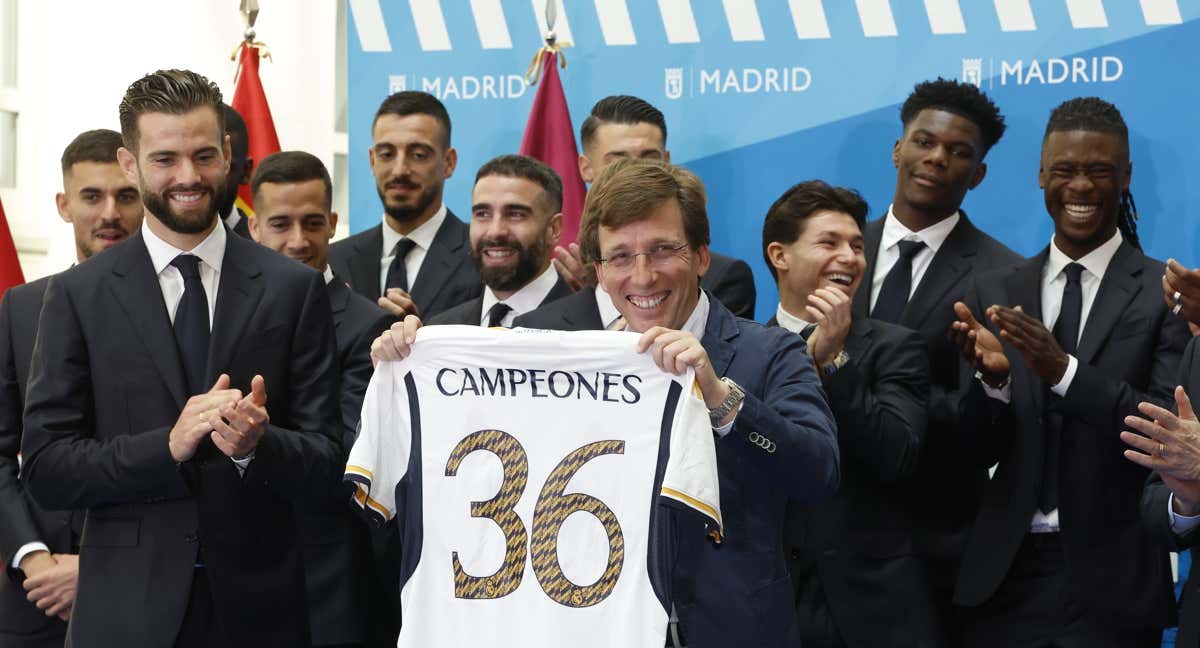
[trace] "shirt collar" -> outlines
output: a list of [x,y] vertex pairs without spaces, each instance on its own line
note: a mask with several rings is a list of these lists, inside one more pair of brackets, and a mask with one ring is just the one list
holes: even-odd
[[698,340],[703,338],[710,309],[710,303],[707,295],[702,289],[699,293],[698,302],[693,311],[682,327],[682,330],[692,333]]
[[148,225],[148,220],[144,220],[142,227],[143,238],[150,256],[156,275],[161,274],[174,258],[180,254],[189,253],[195,255],[206,265],[219,273],[224,257],[227,236],[225,228],[218,223],[204,240],[191,250],[179,250],[155,235]]
[[331,268],[327,264],[323,274],[327,286],[332,282],[334,278],[334,274]]
[[606,329],[614,323],[621,315],[619,311],[614,305],[611,297],[603,288],[599,283],[595,287],[595,295],[601,322]]
[[501,301],[510,306],[515,314],[520,315],[531,311],[537,308],[553,288],[557,281],[557,272],[551,264],[547,269],[527,284],[518,290],[507,299],[501,300],[497,298],[490,287],[485,288],[482,300],[482,313],[487,314],[493,305]]
[[791,332],[799,334],[807,327],[811,325],[812,323],[793,315],[784,308],[781,303],[777,306],[776,319],[779,326]]
[[1103,277],[1113,257],[1119,248],[1123,238],[1118,230],[1109,240],[1094,250],[1077,260],[1070,259],[1066,254],[1059,250],[1052,237],[1043,277],[1052,280],[1058,277],[1067,265],[1073,262],[1082,265],[1087,272],[1097,278]]
[[961,213],[957,211],[949,217],[918,232],[911,231],[896,218],[892,210],[892,206],[890,204],[885,219],[881,238],[880,249],[890,249],[900,241],[905,239],[922,241],[929,249],[936,253],[945,241],[960,219]]
[[405,236],[398,233],[388,224],[386,214],[383,218],[382,224],[383,242],[383,257],[391,256],[396,245],[402,238],[408,238],[423,250],[428,251],[448,212],[444,202],[431,218]]

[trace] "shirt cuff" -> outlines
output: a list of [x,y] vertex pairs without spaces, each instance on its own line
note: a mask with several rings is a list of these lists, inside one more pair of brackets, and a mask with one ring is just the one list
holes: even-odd
[[723,438],[731,431],[733,426],[740,411],[744,404],[744,399],[742,402],[738,403],[737,408],[734,412],[733,418],[726,424],[719,427],[714,427],[713,430],[719,438]]
[[15,553],[11,562],[12,569],[19,569],[22,560],[29,554],[39,551],[45,551],[50,554],[50,548],[45,544],[41,542],[32,542],[24,545]]
[[235,465],[240,476],[244,475],[250,463],[254,459],[255,453],[253,450],[246,458],[238,459],[231,458],[231,460]]
[[1170,518],[1170,525],[1173,532],[1178,536],[1182,536],[1188,533],[1200,525],[1200,515],[1192,516],[1185,516],[1177,514],[1173,509],[1174,494],[1171,494],[1168,499],[1168,511]]
[[1077,371],[1078,365],[1077,359],[1072,355],[1068,355],[1068,366],[1061,380],[1056,384],[1051,387],[1051,391],[1055,394],[1061,397],[1065,396]]
[[992,387],[985,381],[984,381],[980,372],[976,372],[976,378],[980,383],[986,395],[991,398],[1007,404],[1011,403],[1011,380],[1006,380],[1005,384],[999,388]]

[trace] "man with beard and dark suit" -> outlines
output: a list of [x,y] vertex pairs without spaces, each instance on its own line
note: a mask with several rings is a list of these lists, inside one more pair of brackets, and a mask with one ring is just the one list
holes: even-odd
[[981,469],[996,465],[965,549],[954,601],[962,606],[968,647],[1077,646],[1123,648],[1160,645],[1162,629],[1174,623],[1171,570],[1163,544],[1143,525],[1139,506],[1147,469],[1123,458],[1119,434],[1142,400],[1169,405],[1182,352],[1190,336],[1185,323],[1167,310],[1160,295],[1164,264],[1141,253],[1129,189],[1132,171],[1127,126],[1115,106],[1094,97],[1066,101],[1052,111],[1044,136],[1038,180],[1055,230],[1049,247],[1026,262],[978,275],[966,302],[957,303],[953,335],[976,372],[961,406],[961,433],[971,463]]
[[[353,444],[367,384],[371,378],[370,343],[396,319],[354,291],[330,271],[327,263],[329,242],[335,232],[338,216],[332,209],[332,183],[324,164],[313,155],[298,151],[274,153],[260,162],[251,183],[256,213],[250,220],[250,234],[257,242],[322,273],[332,308],[341,380],[337,391],[343,421],[342,440],[345,451]],[[366,527],[353,518],[341,491],[332,491],[327,498],[311,500],[299,509],[309,607],[309,621],[313,646],[364,646],[372,632],[380,632],[395,619],[394,614],[373,614],[388,589],[371,566],[371,546]]]
[[780,303],[768,326],[780,326],[805,338],[810,359],[820,376],[837,423],[842,470],[839,490],[830,500],[814,505],[789,504],[785,537],[803,647],[818,648],[909,646],[925,647],[938,645],[929,591],[912,543],[912,528],[898,487],[915,469],[926,428],[929,379],[925,345],[917,333],[896,325],[851,315],[852,298],[863,280],[866,265],[861,227],[869,207],[856,192],[810,180],[789,188],[769,209],[763,225],[763,255],[779,287]]
[[330,266],[358,292],[399,318],[411,313],[426,319],[483,294],[481,281],[470,259],[468,227],[443,205],[444,182],[454,173],[458,156],[451,144],[451,121],[441,101],[424,92],[402,91],[387,97],[377,111],[373,122],[370,164],[385,213],[382,223],[334,244],[330,251]]
[[227,646],[308,645],[305,585],[292,502],[327,495],[335,486],[341,452],[341,429],[334,392],[337,381],[333,324],[321,275],[229,232],[218,220],[216,201],[229,169],[230,147],[223,130],[220,92],[215,84],[190,71],[166,70],[147,75],[130,85],[119,107],[124,145],[117,154],[126,177],[140,187],[145,210],[143,227],[125,243],[49,280],[31,366],[24,421],[22,480],[40,505],[53,510],[87,509],[80,554],[78,589],[68,632],[73,646]]
[[868,317],[916,330],[926,343],[930,365],[929,426],[916,471],[906,486],[906,503],[912,516],[915,543],[933,590],[941,631],[950,646],[961,643],[961,631],[951,599],[966,532],[974,518],[988,472],[968,464],[956,439],[958,394],[962,391],[959,354],[945,334],[954,318],[953,303],[964,298],[972,274],[1013,263],[1020,257],[972,224],[960,207],[967,192],[979,185],[986,175],[985,154],[1004,134],[1005,124],[995,105],[973,85],[941,79],[918,84],[899,110],[904,131],[893,147],[892,160],[897,172],[895,192],[886,216],[865,225],[866,285],[854,296],[853,315],[857,321]]
[[470,235],[472,260],[485,286],[484,294],[431,318],[429,324],[462,324],[476,326],[511,326],[514,318],[572,293],[551,264],[551,250],[559,238],[562,227],[562,183],[557,173],[545,164],[527,156],[505,155],[490,160],[479,169],[473,190]]
[[230,140],[231,152],[230,170],[219,203],[219,216],[230,230],[245,238],[250,238],[247,219],[248,215],[237,205],[238,192],[241,186],[249,186],[255,161],[248,154],[248,134],[246,125],[240,114],[227,104],[222,104],[226,133]]
[[[702,539],[707,534],[691,520],[679,519],[672,549],[677,553],[669,598],[673,600],[687,646],[795,646],[799,640],[793,598],[782,543],[785,510],[789,499],[812,505],[834,494],[840,473],[835,423],[802,340],[784,330],[737,318],[699,284],[709,262],[705,187],[693,173],[660,161],[623,160],[612,163],[598,178],[586,199],[581,236],[583,258],[591,262],[628,331],[641,334],[638,350],[651,354],[662,369],[678,374],[692,367],[715,434],[725,539],[719,546]],[[372,355],[378,362],[406,357],[420,321],[410,316],[373,342]]]
[[[22,416],[39,317],[49,277],[8,289],[0,300],[0,521],[0,556],[7,578],[0,578],[0,648],[62,646],[77,584],[79,537],[82,525],[82,514],[40,508],[19,481],[19,451],[22,435]],[[137,187],[126,178],[116,159],[122,136],[112,130],[93,130],[80,134],[65,149],[61,159],[64,189],[55,197],[60,216],[73,227],[78,264],[128,238],[142,223],[142,207]]]
[[[618,159],[628,158],[670,161],[670,151],[666,148],[667,128],[664,116],[657,108],[640,98],[626,95],[615,95],[599,100],[581,126],[580,134],[583,153],[577,158],[582,179],[590,185],[608,164]],[[546,313],[541,313],[534,319],[543,324],[552,321],[557,323],[556,328],[579,325],[586,321],[592,329],[597,317],[611,325],[616,315],[607,305],[609,301],[601,286],[597,291],[594,271],[580,259],[580,243],[571,243],[568,248],[556,247],[555,267],[577,293],[576,297]],[[745,261],[710,251],[710,264],[701,280],[701,287],[711,292],[736,316],[753,319],[754,315],[756,292],[751,269]]]

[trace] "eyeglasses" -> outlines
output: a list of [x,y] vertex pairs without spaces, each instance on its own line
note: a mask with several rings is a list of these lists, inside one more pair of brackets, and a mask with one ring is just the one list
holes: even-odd
[[626,271],[631,269],[635,266],[637,257],[645,256],[649,264],[656,266],[662,266],[679,257],[681,252],[689,246],[686,242],[678,245],[663,243],[653,246],[649,251],[636,253],[622,251],[616,252],[605,258],[600,258],[599,261],[611,270],[620,271]]

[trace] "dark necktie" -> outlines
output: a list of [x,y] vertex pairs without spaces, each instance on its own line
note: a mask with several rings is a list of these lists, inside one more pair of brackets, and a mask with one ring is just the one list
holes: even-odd
[[184,291],[176,310],[173,325],[173,330],[179,351],[187,383],[188,393],[192,395],[206,392],[205,375],[210,337],[208,302],[207,295],[199,275],[199,258],[190,254],[182,254],[172,259],[171,264],[178,269],[184,280]]
[[[1053,405],[1058,399],[1057,395],[1049,394],[1047,398],[1045,453],[1042,487],[1039,499],[1039,508],[1043,514],[1048,514],[1058,507],[1059,481],[1059,467],[1063,421],[1062,416]],[[1076,263],[1070,263],[1064,269],[1067,280],[1063,290],[1060,313],[1053,327],[1053,334],[1064,352],[1072,355],[1076,353],[1082,314],[1082,296],[1081,277],[1084,267]]]
[[488,312],[488,327],[496,327],[501,326],[501,322],[510,311],[512,311],[512,307],[502,302],[498,302],[492,305]]
[[899,257],[884,279],[871,317],[875,319],[891,323],[898,323],[903,315],[912,288],[912,260],[925,246],[924,242],[903,240],[898,242],[899,250]]
[[416,245],[412,239],[404,238],[397,242],[393,250],[395,256],[388,269],[385,284],[385,290],[396,287],[409,293],[409,286],[405,261],[408,253],[412,251]]

